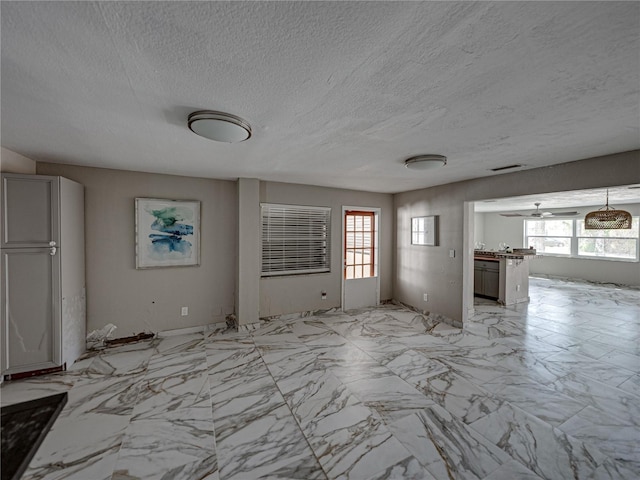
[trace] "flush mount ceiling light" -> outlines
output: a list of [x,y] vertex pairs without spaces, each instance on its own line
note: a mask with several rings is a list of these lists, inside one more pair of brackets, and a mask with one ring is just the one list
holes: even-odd
[[608,190],[607,188],[606,204],[605,206],[596,211],[590,212],[585,216],[584,227],[586,229],[632,229],[632,216],[628,211],[614,209],[608,205]]
[[251,137],[251,127],[247,122],[237,116],[221,112],[204,110],[191,113],[188,118],[188,125],[189,129],[198,135],[214,141],[230,143],[236,143],[244,141]]
[[429,154],[427,155],[420,155],[412,157],[408,159],[404,162],[406,168],[414,170],[425,170],[432,169],[446,165],[447,161],[447,157],[440,155]]

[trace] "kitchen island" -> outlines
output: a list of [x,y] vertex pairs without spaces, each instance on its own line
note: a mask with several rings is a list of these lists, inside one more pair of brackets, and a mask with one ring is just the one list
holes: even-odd
[[494,299],[499,303],[505,305],[512,305],[529,301],[529,260],[535,257],[535,251],[529,251],[525,250],[512,252],[501,252],[477,250],[474,253],[474,295],[487,298]]

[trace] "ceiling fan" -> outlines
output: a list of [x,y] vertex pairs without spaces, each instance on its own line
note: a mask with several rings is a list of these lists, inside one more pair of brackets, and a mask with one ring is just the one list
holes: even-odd
[[543,218],[558,217],[575,216],[580,214],[576,211],[564,212],[558,212],[554,213],[550,212],[544,212],[540,211],[539,206],[541,205],[540,201],[533,204],[536,206],[536,210],[530,214],[510,213],[500,213],[501,216],[510,217],[522,217]]

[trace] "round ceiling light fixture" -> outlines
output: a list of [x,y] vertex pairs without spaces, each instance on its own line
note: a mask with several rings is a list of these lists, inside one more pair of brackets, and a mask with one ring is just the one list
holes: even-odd
[[446,165],[447,159],[445,156],[432,154],[427,154],[425,155],[420,155],[412,157],[408,159],[404,162],[406,168],[414,170],[425,170],[432,169]]
[[250,125],[245,121],[239,117],[223,112],[203,110],[191,113],[188,118],[188,126],[191,131],[201,136],[214,141],[230,143],[238,143],[247,140],[252,134]]

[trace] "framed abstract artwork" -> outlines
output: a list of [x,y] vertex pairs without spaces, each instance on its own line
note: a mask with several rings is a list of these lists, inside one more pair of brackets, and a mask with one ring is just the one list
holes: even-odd
[[189,201],[147,198],[135,198],[136,269],[164,267],[195,266],[200,264],[200,201]]
[[414,245],[438,246],[438,216],[424,216],[422,217],[412,217],[411,243]]

